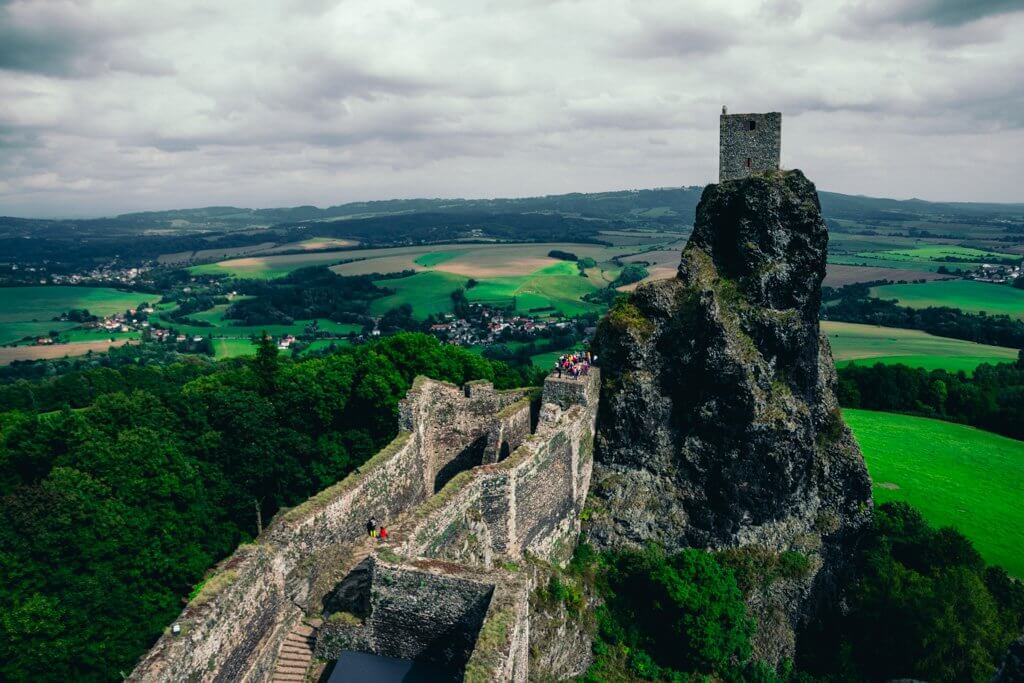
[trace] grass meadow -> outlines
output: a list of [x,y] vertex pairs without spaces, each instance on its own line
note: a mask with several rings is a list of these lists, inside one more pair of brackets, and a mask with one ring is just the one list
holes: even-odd
[[1018,578],[1024,577],[1024,484],[1024,443],[970,427],[931,419],[863,410],[845,409],[843,415],[861,446],[873,483],[875,502],[904,501],[916,507],[934,526],[954,526],[971,539],[986,561],[1002,566]]
[[871,295],[881,299],[895,299],[901,305],[913,308],[924,308],[934,306],[944,306],[958,308],[964,311],[977,313],[983,311],[989,314],[1003,314],[1020,319],[1024,319],[1024,290],[1004,285],[965,280],[943,280],[923,283],[883,285],[871,288]]
[[0,288],[0,344],[15,343],[24,337],[45,335],[52,330],[63,331],[77,326],[73,323],[52,322],[53,318],[71,309],[88,309],[93,315],[104,316],[135,307],[143,301],[159,299],[159,295],[136,292],[127,292],[110,288],[59,286],[36,286]]
[[900,363],[913,367],[920,367],[928,370],[939,369],[955,372],[962,370],[969,374],[981,363],[1013,362],[1017,356],[1017,350],[1003,347],[992,346],[932,335],[922,331],[831,321],[822,321],[821,328],[828,335],[836,365],[841,366],[853,363],[863,365],[882,363],[888,365]]

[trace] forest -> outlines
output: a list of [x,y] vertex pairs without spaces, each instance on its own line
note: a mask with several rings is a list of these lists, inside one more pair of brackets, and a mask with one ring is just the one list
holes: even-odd
[[906,413],[967,424],[1017,439],[1024,439],[1024,351],[1017,362],[994,365],[981,364],[970,377],[962,372],[957,373],[908,367],[900,364],[849,365],[838,370],[838,400],[845,407]]
[[106,681],[120,679],[178,613],[207,568],[249,539],[282,507],[294,505],[350,472],[395,436],[397,405],[419,373],[456,383],[488,378],[501,388],[533,384],[541,378],[531,369],[516,370],[422,334],[398,334],[381,341],[302,361],[283,359],[267,338],[253,360],[201,361],[81,369],[53,378],[14,383],[0,417],[0,599],[0,679],[8,681]]
[[[238,321],[240,325],[290,324],[296,320],[324,318],[337,322],[365,323],[369,321],[368,312],[370,302],[394,292],[373,282],[388,276],[376,274],[342,277],[324,266],[315,266],[296,270],[281,278],[270,280],[239,280],[236,286],[239,293],[254,297],[237,301],[228,308],[224,318]],[[412,273],[402,272],[391,275],[400,278]]]

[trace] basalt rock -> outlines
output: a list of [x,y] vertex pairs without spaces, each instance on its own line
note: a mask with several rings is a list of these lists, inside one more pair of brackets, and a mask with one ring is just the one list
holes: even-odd
[[[635,547],[654,540],[672,551],[687,547],[719,549],[753,546],[774,554],[793,549],[810,558],[807,574],[791,585],[750,597],[752,608],[764,604],[795,627],[820,589],[835,581],[848,553],[852,536],[870,519],[870,483],[861,453],[837,407],[833,361],[827,340],[819,331],[818,314],[829,239],[814,186],[800,171],[767,174],[706,187],[697,210],[694,232],[683,252],[677,277],[640,286],[628,300],[613,307],[598,329],[596,344],[604,377],[587,537],[600,547]],[[791,646],[764,657],[772,661],[791,654]]]

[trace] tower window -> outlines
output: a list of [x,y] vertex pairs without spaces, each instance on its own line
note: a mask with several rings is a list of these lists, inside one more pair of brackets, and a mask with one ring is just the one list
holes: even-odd
[[749,123],[749,130],[753,132],[756,128],[756,121],[752,120],[751,120],[747,123]]
[[750,158],[746,158],[746,166],[747,168],[751,168],[752,164],[752,159]]

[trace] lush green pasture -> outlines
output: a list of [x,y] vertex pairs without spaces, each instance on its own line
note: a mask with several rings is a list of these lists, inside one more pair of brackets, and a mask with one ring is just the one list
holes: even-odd
[[26,337],[36,337],[48,335],[50,331],[64,331],[76,326],[76,323],[64,323],[45,320],[33,322],[10,322],[0,321],[0,345],[12,344],[18,342]]
[[228,358],[233,357],[255,355],[257,347],[250,339],[231,339],[221,338],[213,340],[214,353],[216,358]]
[[379,316],[394,308],[407,303],[413,307],[413,316],[418,319],[423,319],[432,314],[450,313],[453,309],[451,294],[456,288],[465,286],[469,278],[437,271],[426,271],[404,278],[377,281],[376,285],[394,290],[394,294],[375,300],[371,303],[370,314]]
[[930,419],[846,408],[843,413],[862,448],[873,482],[873,492],[876,502],[905,501],[918,508],[931,523],[937,526],[953,526],[969,537],[988,562],[1001,565],[1016,577],[1024,577],[1024,459],[1024,443],[969,427]]
[[926,259],[914,260],[907,259],[899,260],[887,258],[880,252],[872,252],[873,255],[842,254],[828,257],[828,262],[839,265],[846,265],[894,269],[927,273],[934,273],[942,263]]
[[884,285],[872,288],[871,295],[881,299],[896,299],[900,305],[916,308],[922,308],[934,306],[945,306],[957,308],[969,312],[977,312],[984,311],[990,314],[1004,314],[1024,320],[1024,290],[1014,288],[1009,286],[966,280],[943,280],[923,283]]
[[95,315],[104,316],[135,307],[143,301],[160,298],[156,295],[134,292],[126,292],[110,288],[58,286],[0,288],[0,344],[9,344],[28,336],[46,335],[51,330],[63,331],[75,327],[74,323],[54,323],[51,319],[71,309],[85,308]]
[[[935,272],[940,266],[955,267],[959,264],[981,263],[987,261],[999,261],[1013,255],[991,251],[954,245],[930,244],[923,246],[898,246],[893,249],[893,242],[885,240],[860,244],[855,242],[848,243],[846,249],[835,248],[829,256],[829,263],[898,269],[921,272]],[[865,248],[851,252],[849,246],[858,245]]]
[[[486,303],[498,306],[515,306],[516,311],[522,313],[540,313],[557,311],[565,315],[572,316],[591,311],[601,311],[601,306],[581,301],[583,295],[598,288],[591,278],[580,276],[576,264],[569,262],[551,260],[551,264],[524,275],[501,275],[479,279],[476,286],[466,291],[467,299],[473,302]],[[433,269],[404,278],[377,281],[378,285],[395,290],[395,294],[374,301],[371,305],[371,313],[378,316],[397,306],[408,303],[412,306],[414,318],[422,319],[431,314],[449,313],[454,309],[450,294],[454,289],[466,286],[468,276]]]
[[995,252],[966,247],[949,245],[930,245],[926,246],[913,248],[893,249],[881,252],[861,252],[859,256],[882,256],[887,259],[897,261],[936,261],[943,263],[953,260],[960,262],[983,262],[987,260],[999,260],[1011,255]]
[[136,331],[124,332],[113,332],[101,329],[92,329],[81,328],[77,329],[72,329],[61,333],[58,338],[60,342],[74,343],[81,342],[92,342],[108,340],[133,339],[138,339],[142,337],[141,332]]
[[822,330],[828,335],[836,365],[843,365],[855,362],[862,365],[881,363],[889,365],[900,363],[913,367],[922,367],[929,370],[942,369],[953,372],[962,370],[969,373],[982,363],[997,363],[1014,361],[1018,355],[1015,349],[992,346],[932,335],[922,331],[831,321],[822,321]]
[[466,253],[464,250],[455,250],[451,251],[437,251],[424,254],[415,258],[414,262],[418,265],[428,268],[432,267]]
[[[210,323],[211,327],[196,325],[181,324],[167,317],[167,311],[156,315],[155,319],[162,327],[175,329],[183,334],[204,336],[211,335],[215,338],[224,338],[245,339],[265,332],[273,336],[292,334],[297,335],[303,332],[310,320],[296,320],[292,325],[236,325],[234,320],[222,318],[229,305],[221,304],[205,311],[189,314],[189,318]],[[361,331],[361,325],[335,322],[321,318],[318,323],[320,329],[338,335],[345,335]]]

